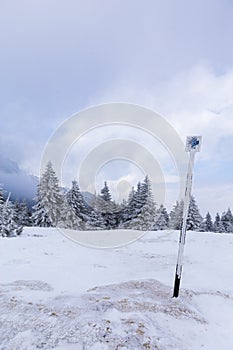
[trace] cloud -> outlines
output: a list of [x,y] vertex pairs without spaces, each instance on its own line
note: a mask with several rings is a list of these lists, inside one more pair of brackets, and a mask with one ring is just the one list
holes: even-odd
[[24,169],[31,173],[38,174],[39,172],[40,159],[44,146],[52,132],[53,128],[58,124],[56,119],[52,120],[41,118],[40,113],[34,110],[30,104],[23,100],[10,104],[2,105],[0,112],[1,114],[0,119],[1,123],[0,136],[0,145],[1,155],[3,155],[7,158],[15,160]]
[[233,68],[221,75],[216,75],[212,69],[207,66],[202,66],[198,65],[189,70],[179,74],[170,80],[142,90],[140,86],[123,85],[121,81],[116,82],[113,88],[103,93],[95,99],[105,102],[111,100],[115,101],[130,102],[143,105],[157,111],[165,117],[178,132],[185,142],[186,135],[199,134],[203,135],[203,147],[200,155],[200,159],[211,159],[218,158],[218,148],[220,143],[224,142],[224,139],[233,135],[233,93]]
[[201,213],[204,217],[208,210],[212,216],[213,220],[217,212],[221,215],[225,210],[226,212],[229,206],[232,210],[232,184],[226,184],[222,183],[214,186],[215,187],[206,185],[201,187],[196,188],[195,191],[196,198],[198,199],[198,204],[200,208]]
[[[207,208],[206,197],[206,193],[208,192],[208,199],[215,201],[212,207],[215,207],[218,211],[218,201],[214,193],[216,188],[222,189],[226,205],[233,207],[233,196],[229,196],[229,190],[233,185],[232,181],[233,175],[232,161],[233,155],[232,150],[233,128],[233,67],[220,75],[215,73],[213,69],[207,65],[197,65],[191,69],[178,74],[170,80],[149,88],[143,89],[139,86],[124,85],[120,80],[110,89],[96,98],[104,103],[109,100],[135,103],[156,110],[163,115],[167,120],[177,131],[184,143],[187,135],[202,135],[203,141],[201,151],[196,157],[195,174],[194,172],[195,184],[194,189],[198,194],[199,200],[203,208]],[[205,185],[210,190],[200,191]],[[219,205],[222,207],[223,199]],[[213,195],[210,194],[212,190]]]
[[[1,131],[1,151],[8,157],[16,160],[24,167],[38,174],[38,165],[43,148],[49,136],[63,120],[79,110],[101,100],[101,92],[109,91],[107,102],[121,98],[121,92],[125,89],[123,96],[127,103],[131,101],[155,108],[174,121],[174,125],[179,129],[183,124],[183,120],[179,123],[179,116],[182,111],[178,107],[178,101],[182,103],[180,72],[184,71],[184,84],[191,67],[200,62],[211,62],[216,72],[223,72],[233,60],[230,42],[233,32],[230,14],[233,6],[229,1],[212,0],[189,2],[182,0],[176,2],[167,0],[162,2],[150,0],[146,4],[131,0],[127,1],[98,1],[78,1],[72,0],[67,3],[54,0],[34,1],[24,0],[13,5],[6,1],[2,3],[0,17],[1,33],[5,34],[0,36],[1,52],[0,63],[1,67],[0,118],[4,127]],[[172,112],[177,106],[179,115],[173,115],[167,108],[172,101]],[[201,72],[196,80],[199,91],[203,78]],[[177,74],[179,78],[171,83],[171,77]],[[170,84],[170,96],[167,96],[167,88]],[[113,86],[116,86],[114,95]],[[178,100],[175,93],[176,87]]]

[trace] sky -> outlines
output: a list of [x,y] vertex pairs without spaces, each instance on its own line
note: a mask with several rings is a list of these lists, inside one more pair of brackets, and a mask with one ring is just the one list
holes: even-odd
[[[51,136],[64,121],[72,115],[91,106],[112,102],[121,102],[137,104],[156,111],[167,120],[185,143],[186,135],[203,135],[202,151],[196,155],[193,191],[203,214],[209,209],[213,215],[218,211],[222,212],[230,206],[233,210],[233,48],[232,42],[233,32],[233,0],[166,0],[162,1],[152,0],[141,1],[105,0],[91,1],[67,0],[0,0],[0,135],[0,151],[2,156],[17,162],[20,168],[34,175],[39,175],[41,157],[45,146]],[[110,164],[100,171],[98,176],[102,180],[106,177],[117,185],[140,171],[130,164],[116,176],[116,161],[111,169]],[[91,141],[94,148],[99,136],[92,135]],[[168,177],[173,175],[168,166],[165,172]],[[82,147],[87,147],[84,141]]]

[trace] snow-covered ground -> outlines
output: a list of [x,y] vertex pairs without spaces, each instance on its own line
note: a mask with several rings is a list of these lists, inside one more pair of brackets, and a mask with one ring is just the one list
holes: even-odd
[[221,234],[188,232],[186,241],[184,265],[180,296],[177,300],[172,298],[174,276],[177,254],[179,233],[175,231],[160,231],[147,233],[139,240],[127,246],[113,249],[95,249],[76,244],[54,229],[27,228],[21,237],[8,239],[0,237],[0,262],[1,266],[0,303],[0,350],[29,350],[42,349],[69,350],[158,349],[197,350],[201,349],[216,350],[233,350],[233,253],[233,235]]

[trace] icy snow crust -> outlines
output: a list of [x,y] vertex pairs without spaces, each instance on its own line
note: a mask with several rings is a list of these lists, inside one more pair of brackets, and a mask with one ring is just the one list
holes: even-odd
[[173,349],[182,350],[217,349],[226,350],[233,349],[233,305],[232,256],[233,235],[205,233],[188,232],[185,249],[184,272],[182,277],[181,292],[179,299],[172,299],[173,280],[178,246],[178,232],[166,231],[149,232],[138,241],[124,247],[115,249],[91,249],[74,243],[63,236],[55,229],[26,228],[22,237],[0,240],[1,283],[0,288],[0,350],[15,350],[53,349],[57,350],[146,349]]

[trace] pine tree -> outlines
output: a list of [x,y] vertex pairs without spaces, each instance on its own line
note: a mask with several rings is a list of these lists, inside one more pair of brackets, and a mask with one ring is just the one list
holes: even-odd
[[141,203],[141,207],[143,207],[146,203],[148,196],[152,195],[151,194],[151,183],[149,179],[148,175],[146,175],[143,181],[141,186],[141,190],[139,191],[140,197],[139,196]]
[[182,221],[183,210],[184,204],[183,200],[179,201],[181,202],[176,201],[176,203],[170,213],[170,218],[169,227],[172,229],[176,230],[180,230]]
[[3,221],[2,215],[3,215],[4,199],[3,190],[0,186],[0,232],[1,232]]
[[142,190],[142,186],[140,182],[138,182],[136,191],[133,190],[131,194],[131,198],[128,204],[129,210],[129,217],[131,217],[131,219],[136,218],[140,213],[144,204],[145,204],[146,200],[146,196],[143,197]]
[[11,237],[16,236],[21,234],[23,230],[23,226],[20,220],[20,204],[17,199],[15,203],[10,202],[10,195],[6,201],[4,201],[3,190],[4,189],[0,188],[0,234],[4,237]]
[[15,221],[15,217],[14,206],[12,202],[8,201],[4,204],[2,212],[2,218],[1,235],[4,237],[13,237],[20,234],[22,231],[21,227],[17,225],[17,224]]
[[19,204],[18,198],[12,206],[13,214],[13,220],[16,226],[15,228],[16,232],[17,235],[21,234],[23,230],[23,225],[21,221],[20,202]]
[[149,230],[153,230],[155,223],[156,210],[154,201],[149,197],[148,197],[145,204],[142,208],[140,214],[135,218],[131,220],[129,224],[129,228],[139,230],[144,230],[142,231]]
[[231,212],[230,208],[228,208],[227,212],[225,212],[223,213],[221,218],[221,222],[224,228],[224,231],[228,233],[233,233],[233,216]]
[[101,192],[100,197],[106,202],[110,202],[111,200],[111,196],[109,188],[106,181],[104,182],[104,186],[101,190]]
[[56,227],[58,223],[61,219],[62,201],[62,196],[59,189],[58,180],[56,175],[52,167],[51,161],[49,162],[46,167],[45,171],[42,175],[39,183],[37,187],[37,194],[35,199],[36,203],[34,207],[33,206],[34,211],[33,216],[34,222],[36,226],[49,227],[49,226]]
[[158,210],[157,211],[156,216],[155,229],[158,230],[163,230],[168,228],[169,224],[169,216],[165,207],[161,204]]
[[14,219],[17,224],[20,222],[20,204],[18,199],[16,199],[16,200],[13,205],[14,205]]
[[92,230],[97,230],[104,229],[105,227],[103,216],[101,212],[103,199],[95,194],[92,203],[92,209],[89,215],[87,223],[86,228]]
[[224,233],[225,231],[225,229],[221,220],[219,213],[217,213],[215,218],[214,225],[214,232],[220,233]]
[[215,217],[214,226],[214,232],[219,232],[220,221],[220,219],[221,221],[220,216],[218,212]]
[[136,195],[138,207],[136,205],[136,210],[138,209],[140,210],[134,218],[129,222],[128,227],[132,229],[143,230],[152,230],[154,227],[155,223],[156,209],[156,205],[153,198],[151,186],[151,183],[147,175],[142,185],[138,184]]
[[87,228],[89,229],[96,230],[100,230],[105,228],[105,225],[103,216],[95,209],[93,209],[89,217],[89,219],[87,223]]
[[19,204],[19,208],[20,222],[22,226],[31,226],[32,224],[31,215],[30,211],[28,207],[28,205],[25,199],[23,199],[23,201]]
[[84,200],[79,187],[77,181],[74,180],[72,183],[72,188],[67,192],[66,197],[68,203],[71,207],[76,215],[77,216],[84,222],[88,221],[88,215],[87,206]]
[[37,186],[37,193],[35,199],[34,197],[35,204],[33,207],[34,213],[33,211],[32,217],[33,225],[43,227],[51,227],[52,225],[52,223],[47,212],[44,201],[43,200],[43,196],[44,190],[43,192],[41,184],[40,182]]
[[61,220],[59,223],[59,227],[76,230],[80,230],[84,229],[84,223],[82,219],[77,215],[74,209],[69,203],[66,195],[63,196],[62,207],[62,213]]
[[206,232],[212,232],[214,231],[214,227],[211,216],[209,212],[208,211],[204,220],[200,226],[200,230]]
[[187,230],[194,230],[192,231],[199,230],[199,229],[203,220],[201,215],[200,215],[198,207],[195,200],[194,196],[191,196],[191,197],[188,214],[187,219]]
[[[200,214],[194,197],[192,195],[191,197],[187,219],[187,230],[199,230],[203,219],[202,218]],[[182,218],[183,214],[183,211],[184,203],[182,199],[180,202],[177,201],[170,214],[170,228],[177,230],[181,229]]]
[[134,203],[133,210],[134,208],[133,217],[137,217],[141,212],[143,206],[146,202],[147,196],[147,192],[145,190],[145,186],[143,190],[142,191],[142,186],[141,182],[138,182],[137,187],[136,193],[135,194]]
[[0,206],[4,205],[4,200],[3,189],[0,185]]
[[104,200],[102,196],[99,193],[96,198],[95,206],[97,211],[103,214],[104,213],[110,212],[111,210],[111,202],[109,201]]
[[104,186],[101,190],[100,195],[97,196],[96,206],[97,208],[97,212],[102,214],[101,215],[104,223],[104,227],[107,229],[111,229],[116,228],[119,222],[118,215],[118,208],[115,202],[111,200],[111,196],[109,188],[106,181],[105,180],[104,185]]
[[143,207],[146,203],[148,195],[149,196],[151,196],[151,185],[149,181],[149,179],[146,175],[146,177],[141,185],[141,182],[138,182],[136,192],[135,191],[130,202],[129,201],[129,205],[131,213],[131,218],[135,218],[140,214]]
[[[116,212],[108,211],[106,212],[102,212],[102,216],[104,223],[106,229],[113,229],[117,227],[118,223],[117,218],[117,214]],[[111,208],[110,209],[111,211]]]
[[128,222],[133,218],[136,216],[136,192],[134,189],[134,187],[133,186],[129,194],[128,199],[122,208],[122,213],[121,226],[124,227],[124,224]]

